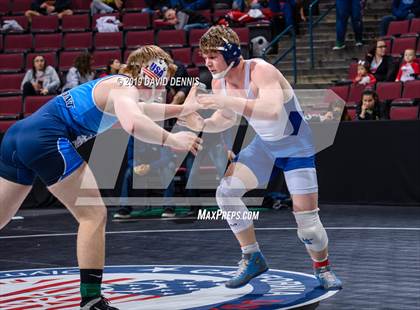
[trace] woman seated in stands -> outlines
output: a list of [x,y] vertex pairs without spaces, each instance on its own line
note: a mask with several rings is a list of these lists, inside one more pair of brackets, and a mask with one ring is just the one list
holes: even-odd
[[29,96],[40,95],[51,95],[56,94],[58,89],[60,85],[60,80],[58,75],[56,71],[53,67],[48,65],[43,55],[39,55],[34,57],[32,61],[32,69],[28,70],[25,75],[22,81],[21,85],[21,89],[23,93],[23,97]]
[[385,114],[382,110],[381,104],[379,100],[378,94],[373,90],[368,89],[363,92],[361,97],[361,101],[356,108],[356,120],[373,120],[386,119]]
[[110,75],[118,74],[119,71],[121,67],[121,63],[119,59],[113,58],[108,61],[106,70],[99,75],[99,79],[100,78]]
[[66,82],[63,88],[63,92],[82,84],[89,81],[93,80],[95,76],[95,72],[91,68],[92,61],[92,57],[90,53],[84,52],[79,55],[75,60],[74,67],[71,67],[69,71],[66,76]]
[[370,69],[371,73],[376,77],[377,82],[388,81],[395,81],[395,66],[393,62],[393,58],[389,55],[386,55],[387,47],[384,40],[377,40],[375,44],[369,51],[366,55],[365,60],[370,63]]

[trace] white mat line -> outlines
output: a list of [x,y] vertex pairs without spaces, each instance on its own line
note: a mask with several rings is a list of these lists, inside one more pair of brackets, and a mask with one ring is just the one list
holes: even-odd
[[[114,231],[106,232],[107,235],[122,234],[137,234],[141,233],[145,234],[150,233],[175,233],[182,232],[180,233],[191,232],[207,232],[228,231],[232,231],[228,228],[209,228],[207,229],[186,229],[152,230],[145,230],[123,231]],[[326,227],[327,230],[377,230],[400,231],[420,231],[420,227]],[[0,239],[13,239],[32,238],[51,237],[72,236],[76,236],[78,233],[56,233],[52,234],[44,234],[22,235],[15,236],[11,235],[5,236],[0,236]],[[273,231],[292,230],[296,230],[296,227],[286,227],[282,228],[276,227],[268,227],[266,228],[256,228],[256,230],[265,231]]]

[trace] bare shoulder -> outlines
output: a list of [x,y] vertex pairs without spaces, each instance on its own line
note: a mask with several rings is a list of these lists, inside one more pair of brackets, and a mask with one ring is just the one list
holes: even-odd
[[274,82],[279,81],[282,75],[281,74],[279,70],[271,64],[261,59],[252,59],[251,64],[251,79],[256,82],[260,81],[264,81],[265,84],[266,82],[267,81]]

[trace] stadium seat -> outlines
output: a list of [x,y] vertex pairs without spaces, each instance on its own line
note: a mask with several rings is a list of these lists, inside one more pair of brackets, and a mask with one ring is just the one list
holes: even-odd
[[413,81],[408,81],[403,84],[403,89],[402,93],[401,98],[395,99],[392,103],[392,105],[410,105],[417,104],[420,100],[420,80],[415,80]]
[[141,30],[148,29],[150,26],[150,15],[147,13],[127,13],[125,14],[124,14],[122,19],[123,25],[123,29],[126,30]]
[[64,36],[63,45],[63,49],[67,51],[76,50],[84,50],[91,49],[92,47],[92,43],[93,41],[91,32],[85,32],[83,33],[66,33]]
[[418,106],[409,106],[405,107],[397,106],[392,106],[390,112],[390,119],[393,120],[416,120],[418,117]]
[[87,14],[82,14],[78,15],[67,15],[63,16],[62,21],[62,31],[65,32],[81,32],[90,30],[90,16]]
[[74,13],[82,14],[89,13],[90,13],[90,5],[91,1],[81,0],[72,0],[72,9]]
[[351,120],[355,120],[356,118],[356,109],[352,108],[353,109],[347,109],[348,115],[350,116]]
[[0,132],[2,133],[6,132],[9,127],[13,125],[16,121],[14,120],[0,120]]
[[3,52],[3,35],[0,34],[0,52]]
[[346,102],[346,106],[353,106],[360,102],[361,100],[361,95],[364,89],[365,89],[365,85],[353,84],[350,87],[349,94],[348,98]]
[[348,73],[348,78],[349,80],[353,80],[357,75],[357,71],[358,63],[356,62],[352,62],[351,64],[350,62]]
[[334,86],[330,88],[330,90],[337,94],[337,95],[345,101],[347,101],[349,93],[349,86],[347,85],[343,86]]
[[60,53],[59,60],[59,70],[62,71],[66,71],[70,69],[74,64],[74,61],[79,54],[80,56],[81,51],[63,51]]
[[192,48],[188,47],[186,48],[172,49],[171,52],[174,60],[176,60],[180,62],[184,65],[188,67],[188,66],[192,66],[191,49]]
[[409,98],[416,99],[420,99],[420,80],[416,80],[412,81],[408,81],[404,83],[403,93],[402,94],[402,98]]
[[27,96],[24,101],[24,117],[28,116],[36,111],[51,99],[55,97],[53,96]]
[[10,8],[10,2],[12,1],[6,0],[0,0],[0,15],[5,15],[9,14]]
[[141,32],[132,31],[126,32],[125,41],[125,45],[127,49],[134,49],[144,45],[154,44],[154,33],[151,29],[150,31],[139,31]]
[[242,46],[248,46],[249,44],[249,28],[245,27],[241,28],[233,28],[233,29],[237,34],[240,40],[241,47]]
[[26,52],[32,49],[33,44],[32,39],[32,35],[28,34],[24,34],[20,35],[7,35],[5,36],[4,45],[4,51],[7,52]]
[[127,60],[129,55],[134,49],[129,50],[127,49],[126,49],[123,56],[123,62],[126,63],[127,63]]
[[52,34],[36,34],[34,40],[34,50],[35,52],[46,51],[57,51],[61,49],[62,45],[62,35],[59,33],[54,33]]
[[22,53],[18,53],[16,54],[0,54],[0,73],[21,72],[23,68],[24,61]]
[[119,48],[118,50],[98,51],[94,51],[93,56],[94,62],[92,68],[98,70],[100,70],[105,69],[110,59],[119,59],[121,62],[121,51]]
[[28,30],[28,25],[29,27],[28,19],[25,17],[27,16],[4,16],[2,19],[3,23],[6,20],[15,20],[23,29],[23,31],[12,30],[8,32],[10,33],[15,33],[24,32]]
[[182,47],[186,45],[187,45],[186,38],[186,34],[184,30],[178,29],[180,30],[160,30],[157,34],[157,44],[161,47]]
[[221,9],[219,10],[215,10],[213,14],[213,21],[216,22],[219,18],[224,16],[228,13],[229,13],[230,10],[228,9]]
[[118,13],[108,13],[106,14],[94,14],[92,17],[92,29],[97,30],[96,25],[96,20],[101,17],[108,16],[114,16],[118,19],[121,20],[120,18],[120,14]]
[[200,39],[202,36],[208,29],[191,29],[189,33],[189,45],[193,47],[199,46],[199,43]]
[[20,73],[16,74],[0,74],[0,94],[3,95],[19,95],[21,94],[21,90],[20,88],[24,75],[23,73]]
[[191,77],[199,77],[200,72],[199,69],[200,68],[195,67],[193,68],[187,68],[188,75]]
[[209,9],[205,10],[199,10],[196,12],[206,18],[206,21],[209,23],[213,22],[212,21],[211,14],[211,10]]
[[411,22],[409,31],[410,33],[414,33],[419,34],[420,32],[420,18],[414,18],[416,19],[412,19]]
[[380,101],[391,100],[393,100],[401,97],[402,87],[402,83],[398,82],[378,82],[376,85],[376,91],[378,94]]
[[387,32],[387,36],[392,36],[404,34],[409,32],[410,21],[408,20],[405,20],[401,21],[392,21],[389,25]]
[[41,55],[45,58],[47,65],[50,65],[54,67],[55,69],[57,66],[57,60],[56,53],[54,52],[48,52],[44,53],[30,53],[26,55],[26,70],[32,69],[32,62],[35,57],[39,55]]
[[124,2],[124,11],[126,12],[130,12],[134,11],[136,12],[141,11],[141,9],[148,7],[144,0],[127,0],[125,1]]
[[417,38],[415,37],[406,37],[402,38],[397,38],[393,40],[393,44],[391,52],[392,56],[401,56],[407,48],[408,49],[415,49],[416,47],[416,42]]
[[40,16],[35,16],[32,18],[31,29],[32,32],[54,32],[58,31],[58,26],[59,22],[58,17],[57,15],[42,15]]
[[420,54],[420,40],[418,40],[416,51],[416,54]]
[[99,32],[95,34],[94,41],[94,48],[99,50],[116,49],[121,49],[121,48],[123,44],[123,33],[121,32],[99,33]]
[[194,65],[198,67],[203,66],[205,66],[205,62],[200,52],[199,48],[193,48],[192,57],[192,61]]
[[15,0],[13,1],[8,1],[11,3],[11,7],[10,11],[12,15],[23,15],[25,12],[26,11],[30,9],[32,0]]
[[15,96],[11,97],[0,97],[0,119],[16,119],[21,115],[22,109],[22,100],[21,96]]

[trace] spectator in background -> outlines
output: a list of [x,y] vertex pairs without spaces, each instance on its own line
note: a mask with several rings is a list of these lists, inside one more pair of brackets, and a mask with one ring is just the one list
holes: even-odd
[[415,17],[415,13],[413,11],[414,8],[413,5],[416,1],[417,9],[418,11],[419,1],[411,0],[393,0],[392,5],[392,15],[387,16],[383,17],[380,26],[380,36],[386,36],[389,24],[393,21],[411,19]]
[[361,101],[356,108],[356,120],[373,120],[386,119],[381,111],[381,105],[379,101],[379,98],[376,92],[372,90],[365,90],[362,94]]
[[115,10],[121,10],[123,7],[123,0],[93,0],[91,3],[90,7],[91,11],[91,15],[98,14],[112,13]]
[[65,15],[72,15],[73,13],[71,9],[71,0],[59,0],[53,1],[37,0],[32,1],[30,9],[25,12],[25,16],[27,17],[29,22],[31,22],[33,16],[48,15],[52,15],[56,14],[60,19]]
[[359,61],[357,71],[357,75],[353,81],[354,84],[365,85],[365,86],[374,87],[375,83],[376,83],[376,79],[374,75],[370,73],[370,65],[368,62],[364,61]]
[[148,13],[150,14],[162,12],[170,6],[169,0],[145,0],[146,5],[147,7],[142,9],[143,14],[144,13]]
[[164,17],[163,21],[168,23],[170,25],[175,27],[175,29],[183,29],[188,32],[190,29],[201,29],[208,28],[209,25],[205,17],[198,13],[194,11],[186,9],[181,10],[177,12],[175,9],[169,8],[164,13]]
[[170,7],[173,8],[180,10],[189,10],[194,11],[199,10],[210,9],[210,1],[208,0],[170,0]]
[[362,41],[363,32],[362,9],[360,0],[336,0],[336,44],[333,48],[333,50],[340,50],[345,48],[345,40],[348,21],[348,18],[351,17],[352,25],[355,36],[356,46],[359,47],[363,46],[363,39]]
[[63,87],[63,92],[75,87],[86,82],[93,80],[95,76],[95,72],[91,68],[92,61],[92,57],[90,53],[84,52],[79,55],[75,60],[74,67],[71,67],[69,71],[66,76],[66,83]]
[[275,0],[269,0],[268,2],[268,6],[273,13],[283,13],[283,16],[285,21],[285,25],[286,27],[295,25],[294,12],[295,12],[296,4],[295,0],[288,0],[280,2],[281,1]]
[[386,54],[387,47],[384,40],[377,40],[375,44],[369,51],[366,55],[365,60],[370,63],[370,71],[376,78],[377,82],[388,81],[395,81],[395,68],[392,57]]
[[121,67],[121,63],[119,59],[110,59],[107,64],[107,66],[106,71],[100,74],[99,77],[100,78],[110,75],[118,74],[119,71]]
[[404,60],[401,66],[397,75],[396,82],[400,82],[398,81],[404,82],[408,81],[413,80],[417,77],[416,76],[420,74],[420,68],[419,64],[416,60],[416,55],[414,50],[412,49],[406,49],[404,55]]
[[22,81],[21,85],[21,89],[23,93],[23,97],[37,95],[51,95],[56,94],[58,89],[60,85],[60,80],[58,75],[56,71],[53,67],[48,65],[44,57],[40,55],[37,56],[32,59],[32,69],[28,70],[25,75]]

